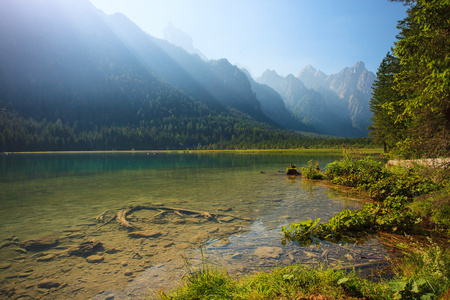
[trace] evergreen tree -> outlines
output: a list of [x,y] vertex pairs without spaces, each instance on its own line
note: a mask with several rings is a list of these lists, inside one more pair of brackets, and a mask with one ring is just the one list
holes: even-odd
[[[380,66],[377,82],[374,87],[374,95],[371,106],[374,113],[372,129],[374,130],[372,134],[378,141],[384,141],[395,146],[396,150],[404,156],[423,157],[446,156],[450,153],[450,0],[420,0],[410,1],[401,1],[410,5],[407,17],[399,23],[400,34],[394,48],[393,55],[389,55],[385,58]],[[393,134],[386,134],[391,130]]]

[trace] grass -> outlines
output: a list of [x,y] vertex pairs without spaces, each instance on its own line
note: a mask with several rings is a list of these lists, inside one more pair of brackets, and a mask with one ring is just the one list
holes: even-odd
[[200,269],[190,269],[189,275],[185,279],[185,286],[169,294],[160,293],[161,299],[255,299],[359,299],[363,297],[370,297],[367,299],[391,299],[391,294],[387,285],[383,283],[376,283],[359,278],[357,273],[319,267],[311,269],[297,265],[275,268],[270,271],[245,276],[238,279],[231,276],[225,271],[204,264]]
[[406,255],[402,259],[393,262],[393,270],[395,277],[389,281],[377,277],[375,281],[362,278],[357,271],[327,268],[320,266],[309,268],[299,265],[273,268],[270,272],[263,271],[237,278],[227,273],[225,269],[212,266],[204,258],[201,267],[194,267],[186,262],[188,273],[184,278],[180,288],[169,293],[159,292],[159,298],[165,300],[180,299],[184,300],[205,299],[275,299],[279,300],[296,299],[316,299],[320,300],[329,299],[436,299],[447,299],[450,283],[450,252],[428,239],[428,243],[424,245],[413,241],[404,246],[407,248]]

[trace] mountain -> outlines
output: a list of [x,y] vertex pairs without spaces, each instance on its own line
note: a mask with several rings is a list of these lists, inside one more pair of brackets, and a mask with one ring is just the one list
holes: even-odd
[[170,149],[233,147],[275,147],[283,140],[286,146],[299,141],[300,135],[282,130],[264,114],[247,78],[244,73],[224,60],[205,62],[196,55],[189,54],[180,48],[149,36],[122,15],[107,16],[97,9],[87,0],[68,1],[50,0],[17,0],[0,2],[0,147],[1,151],[58,150],[162,149]]
[[174,45],[178,46],[182,48],[186,51],[191,54],[196,54],[205,61],[209,59],[198,49],[194,47],[193,39],[186,33],[180,29],[175,27],[170,21],[164,30],[163,35],[165,40]]
[[231,65],[226,59],[205,61],[198,56],[187,52],[183,49],[160,39],[151,36],[146,33],[122,14],[115,14],[109,18],[109,24],[116,34],[127,46],[134,55],[148,71],[154,74],[198,100],[209,105],[214,105],[218,108],[217,104],[226,107],[230,107],[248,114],[256,120],[274,125],[276,124],[264,114],[261,107],[252,90],[249,81],[243,72],[235,66]]
[[314,129],[309,127],[294,116],[292,112],[287,109],[285,104],[279,93],[272,88],[267,85],[259,83],[254,80],[251,75],[246,69],[241,70],[246,74],[249,81],[251,85],[251,87],[260,103],[263,111],[268,117],[279,124],[285,128],[293,130],[306,131],[311,131]]
[[370,119],[372,116],[369,106],[370,99],[372,95],[372,86],[376,78],[375,74],[367,70],[363,62],[357,62],[353,67],[345,68],[338,73],[329,76],[325,81],[329,84],[329,88],[336,93],[340,101],[346,104],[353,127],[359,129],[364,132],[371,123]]
[[346,137],[367,136],[367,128],[370,124],[371,113],[369,107],[369,103],[371,95],[371,88],[376,76],[371,72],[367,71],[363,62],[357,62],[354,67],[342,69],[338,74],[327,75],[309,65],[300,71],[297,77],[291,74],[285,77],[278,76],[275,71],[267,70],[256,81],[270,86],[280,94],[289,110],[304,123],[314,128],[314,130],[320,133]]

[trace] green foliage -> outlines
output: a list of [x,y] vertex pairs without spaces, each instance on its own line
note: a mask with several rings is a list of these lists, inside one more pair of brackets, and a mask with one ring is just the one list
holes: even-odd
[[374,233],[380,231],[386,232],[407,233],[412,232],[422,220],[419,215],[411,210],[409,206],[412,197],[438,190],[443,186],[420,176],[413,171],[392,172],[387,170],[382,163],[369,158],[361,159],[355,159],[348,156],[343,159],[332,163],[328,165],[325,174],[333,183],[344,185],[367,191],[371,197],[381,202],[375,203],[366,203],[362,209],[354,211],[346,209],[330,219],[326,223],[318,224],[319,220],[314,223],[310,220],[290,225],[289,229],[283,228],[282,231],[285,236],[285,240],[298,242],[303,245],[310,245],[315,239],[326,240],[333,242],[346,241],[358,238],[368,233]]
[[382,142],[393,148],[399,154],[405,157],[430,157],[447,156],[450,150],[448,146],[450,139],[450,32],[450,2],[444,1],[415,0],[405,2],[410,5],[407,17],[399,23],[398,27],[401,32],[393,50],[393,54],[388,54],[381,64],[377,74],[377,80],[374,85],[374,96],[371,102],[371,107],[373,114],[372,135],[377,142]]
[[319,167],[317,164],[314,168],[312,164],[313,164],[312,160],[311,159],[308,163],[307,167],[302,167],[301,170],[303,177],[310,179],[318,179],[320,180],[325,178],[324,174],[321,172],[320,171]]
[[[369,299],[391,299],[392,294],[388,286],[383,283],[376,283],[359,278],[357,273],[353,271],[349,272],[319,267],[310,269],[297,265],[275,268],[269,272],[261,272],[235,279],[225,272],[211,272],[206,276],[198,276],[197,279],[203,283],[187,281],[185,286],[168,295],[162,294],[162,299],[275,299],[304,299],[313,295],[329,299],[352,299],[365,297]],[[225,284],[223,282],[223,278],[228,278]]]
[[450,252],[440,247],[429,239],[430,245],[425,247],[420,247],[416,242],[410,245],[411,251],[405,255],[401,262],[396,267],[397,278],[389,283],[391,288],[394,293],[395,299],[436,299],[450,288]]
[[427,197],[421,197],[412,203],[411,209],[428,223],[434,227],[433,229],[437,231],[442,232],[450,236],[450,189],[448,185],[441,190],[437,192],[431,194]]
[[[72,108],[67,111],[66,120],[58,119],[52,122],[49,118],[37,121],[32,118],[26,119],[16,113],[0,112],[0,151],[12,152],[17,151],[108,150],[143,150],[188,149],[210,150],[231,149],[275,149],[316,148],[338,148],[343,144],[352,144],[356,147],[376,147],[371,139],[326,139],[308,138],[296,133],[275,128],[265,123],[257,122],[245,115],[234,110],[230,110],[226,112],[216,112],[199,103],[174,99],[173,105],[178,105],[176,115],[168,111],[169,104],[158,99],[149,100],[133,113],[127,114],[125,110],[121,116],[123,122],[113,122],[114,115],[123,108],[112,104],[108,109],[108,113],[103,112],[103,108],[87,105],[77,108]],[[89,111],[93,115],[87,115],[75,121],[67,121],[73,118],[71,112],[77,115],[77,110]],[[95,117],[105,115],[101,118]]]
[[383,167],[382,162],[376,161],[368,157],[364,159],[355,159],[347,155],[344,159],[331,163],[326,166],[325,176],[333,183],[351,187],[360,187],[372,182],[375,182],[389,175]]

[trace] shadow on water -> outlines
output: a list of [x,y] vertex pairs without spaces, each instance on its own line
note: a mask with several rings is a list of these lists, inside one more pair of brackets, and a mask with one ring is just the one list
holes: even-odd
[[[284,171],[289,162],[293,162],[299,167],[306,166],[310,159],[318,160],[323,167],[338,156],[285,154],[175,154],[150,152],[131,154],[70,154],[12,155],[0,157],[0,259],[5,262],[0,265],[0,281],[7,292],[16,296],[30,297],[86,299],[108,290],[95,299],[107,299],[113,293],[119,299],[131,296],[135,299],[145,299],[153,290],[175,288],[185,271],[182,255],[195,262],[201,262],[200,244],[211,263],[222,266],[231,274],[238,276],[263,269],[296,263],[311,266],[321,264],[346,267],[358,265],[369,270],[386,264],[386,254],[378,240],[370,239],[363,244],[336,244],[321,242],[320,247],[312,246],[303,247],[293,242],[283,247],[281,227],[301,220],[320,218],[325,221],[343,209],[357,209],[361,204],[349,199],[346,194],[326,186],[286,177]],[[155,237],[133,237],[117,223],[114,216],[127,205],[151,205],[204,211],[219,215],[216,221],[173,211],[143,210],[130,213],[126,219],[136,225],[135,231],[159,231]],[[50,234],[58,237],[57,244],[41,249],[26,249],[23,242],[28,239]],[[70,254],[73,247],[95,239],[103,246],[85,255]],[[43,280],[53,280],[54,286],[50,288],[43,287]],[[92,255],[96,255],[100,262],[89,262]],[[95,218],[104,215],[101,223]]]

